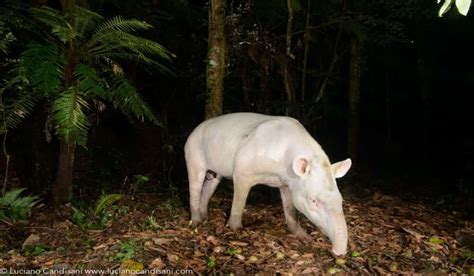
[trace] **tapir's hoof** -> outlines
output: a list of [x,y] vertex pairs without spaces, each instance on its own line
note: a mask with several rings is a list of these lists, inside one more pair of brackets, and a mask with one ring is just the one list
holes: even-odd
[[201,217],[195,216],[197,217],[192,217],[190,223],[190,225],[197,225],[202,222],[202,221]]

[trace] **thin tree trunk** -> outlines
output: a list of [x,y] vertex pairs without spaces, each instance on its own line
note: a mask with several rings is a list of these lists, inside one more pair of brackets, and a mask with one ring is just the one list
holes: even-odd
[[207,96],[205,114],[206,119],[218,116],[222,114],[223,102],[223,94],[225,70],[226,45],[225,28],[225,0],[211,0],[210,3],[209,16],[208,53],[207,76]]
[[60,144],[60,151],[58,161],[58,166],[57,175],[54,183],[52,189],[52,200],[54,205],[57,206],[69,202],[70,197],[72,189],[73,177],[74,156],[76,144],[72,142],[67,142],[61,139]]
[[311,4],[311,0],[307,0],[307,7],[306,22],[305,26],[304,43],[304,48],[303,67],[302,78],[301,97],[301,101],[303,101],[304,103],[305,97],[306,84],[307,66],[308,54],[309,50],[310,30],[310,16]]
[[292,43],[291,44],[292,36],[293,14],[293,8],[291,4],[292,0],[287,0],[288,16],[286,35],[286,46],[285,55],[284,59],[282,63],[282,67],[281,71],[283,79],[283,83],[287,100],[286,115],[292,115],[294,106],[294,94],[292,82],[290,74],[290,68],[289,68],[292,57],[291,51]]
[[350,72],[349,94],[348,131],[347,148],[349,156],[356,162],[358,158],[359,122],[359,111],[360,89],[361,67],[361,47],[360,43],[358,39],[354,37],[351,41],[351,49]]

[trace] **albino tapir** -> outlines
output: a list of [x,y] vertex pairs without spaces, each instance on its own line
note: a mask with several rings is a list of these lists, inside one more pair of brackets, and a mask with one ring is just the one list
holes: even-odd
[[222,177],[233,179],[234,193],[231,213],[228,223],[233,230],[242,226],[242,216],[249,191],[255,184],[265,184],[280,189],[286,221],[291,232],[301,237],[310,238],[297,221],[295,208],[301,212],[325,234],[327,235],[332,243],[332,252],[336,255],[346,254],[347,244],[347,228],[342,206],[342,197],[338,189],[335,179],[344,176],[351,167],[351,159],[332,164],[320,146],[297,120],[287,117],[270,116],[252,113],[234,113],[210,119],[203,122],[190,134],[185,146],[185,155],[189,179],[191,219],[194,224],[206,218],[209,201]]

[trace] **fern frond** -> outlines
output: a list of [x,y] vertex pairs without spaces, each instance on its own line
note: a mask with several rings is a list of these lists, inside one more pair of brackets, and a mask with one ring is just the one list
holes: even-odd
[[72,25],[72,27],[80,38],[84,38],[88,34],[93,32],[95,27],[99,22],[103,21],[104,18],[100,15],[94,12],[76,5],[73,9],[68,12],[65,16],[66,20]]
[[4,206],[11,205],[25,189],[26,188],[22,188],[18,189],[15,189],[7,192],[1,197],[0,198],[0,206]]
[[26,189],[23,188],[19,189],[15,189],[7,192],[2,196],[0,198],[0,220],[22,220],[27,219],[29,215],[32,208],[41,200],[36,196],[25,196],[23,197],[19,195]]
[[5,0],[0,9],[0,20],[6,23],[10,26],[16,30],[30,30],[34,28],[34,24],[33,24],[31,16],[27,12],[30,6],[26,1],[9,0]]
[[98,75],[96,70],[89,66],[84,64],[79,64],[76,68],[74,74],[74,78],[78,81],[77,86],[78,90],[83,94],[90,96],[97,96],[103,99],[106,98],[106,93],[102,85],[102,81]]
[[104,194],[97,200],[94,211],[94,215],[97,215],[104,211],[104,210],[123,198],[121,194]]
[[170,60],[174,55],[163,47],[162,45],[156,42],[140,37],[124,32],[117,31],[109,33],[103,36],[101,40],[101,44],[97,45],[93,48],[89,49],[88,54],[92,59],[103,58],[111,58],[109,59],[117,58],[141,62],[153,66],[162,71],[165,71],[171,73],[169,69],[168,69],[156,60],[157,57],[166,60]]
[[17,127],[31,112],[40,98],[33,94],[34,92],[30,91],[30,93],[23,91],[15,95],[15,99],[9,99],[7,103],[2,104],[0,107],[0,134],[4,133],[8,129],[13,129]]
[[131,115],[137,118],[142,121],[145,119],[147,119],[155,124],[159,124],[158,120],[153,113],[146,102],[143,100],[141,96],[136,89],[126,78],[121,76],[117,76],[111,73],[111,81],[109,93],[109,100],[113,103],[114,107],[122,111],[126,115]]
[[129,33],[138,31],[139,30],[146,30],[152,28],[152,26],[146,22],[134,19],[123,19],[119,15],[108,20],[102,24],[96,29],[94,37],[92,38],[94,41],[94,38],[100,40],[100,37],[109,33],[117,31]]
[[63,56],[58,53],[57,49],[53,45],[31,44],[26,51],[21,54],[20,60],[20,64],[26,71],[27,76],[30,78],[31,85],[46,95],[53,95],[58,92],[62,81],[64,64],[66,63]]
[[61,13],[61,12],[55,9],[45,6],[40,8],[32,8],[31,11],[33,16],[38,20],[46,25],[51,28],[51,32],[55,35],[64,43],[65,43],[73,39],[79,35],[77,31],[73,27],[66,19]]
[[83,110],[88,108],[88,104],[84,98],[76,91],[77,87],[70,87],[59,95],[54,101],[52,106],[53,112],[53,117],[57,125],[57,132],[59,136],[67,141],[76,142],[80,145],[86,146],[87,138],[87,132],[90,124]]
[[15,128],[29,115],[40,98],[39,93],[32,89],[20,66],[15,66],[7,73],[6,77],[7,79],[1,84],[0,93],[1,98],[0,103],[0,134],[5,132],[6,130]]

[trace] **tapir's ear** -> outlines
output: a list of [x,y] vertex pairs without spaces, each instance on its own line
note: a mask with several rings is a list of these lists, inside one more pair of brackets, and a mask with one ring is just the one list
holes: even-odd
[[306,157],[300,156],[298,157],[296,157],[293,162],[293,170],[296,175],[300,176],[300,177],[308,174],[310,170],[310,162]]
[[350,158],[346,159],[346,160],[335,163],[331,165],[331,169],[335,178],[340,178],[344,176],[349,170],[351,168],[352,162]]

